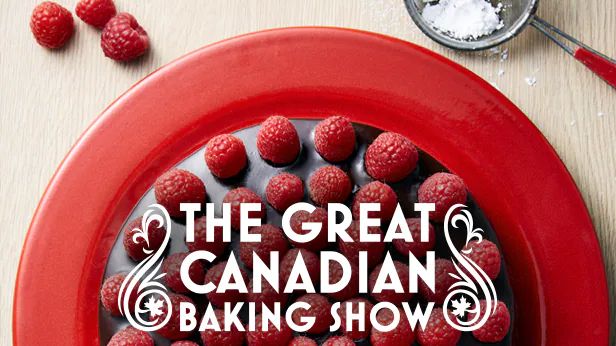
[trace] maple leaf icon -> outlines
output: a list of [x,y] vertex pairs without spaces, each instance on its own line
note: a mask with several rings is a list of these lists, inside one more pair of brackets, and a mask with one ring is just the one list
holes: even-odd
[[159,316],[163,314],[162,308],[164,301],[159,299],[156,299],[152,296],[150,296],[148,301],[144,304],[146,311],[149,311],[151,317],[154,317]]
[[464,296],[462,296],[458,300],[454,300],[453,299],[452,304],[453,309],[454,307],[453,314],[460,317],[463,317],[470,307],[470,303],[468,302]]

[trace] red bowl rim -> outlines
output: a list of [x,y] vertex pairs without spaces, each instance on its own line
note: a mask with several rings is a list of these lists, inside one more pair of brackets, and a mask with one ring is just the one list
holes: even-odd
[[109,251],[125,218],[156,177],[223,130],[229,131],[260,122],[261,118],[233,114],[233,108],[245,102],[257,102],[294,96],[350,98],[388,108],[397,117],[351,117],[355,121],[402,133],[464,180],[495,228],[502,246],[515,298],[514,342],[528,344],[607,344],[609,335],[608,291],[601,251],[588,212],[572,178],[548,142],[520,110],[493,87],[468,70],[427,49],[390,37],[350,29],[310,27],[269,30],[233,38],[202,48],[167,65],[143,79],[108,107],[78,140],[55,173],[33,217],[23,249],[15,289],[13,312],[13,344],[98,344],[98,293]]

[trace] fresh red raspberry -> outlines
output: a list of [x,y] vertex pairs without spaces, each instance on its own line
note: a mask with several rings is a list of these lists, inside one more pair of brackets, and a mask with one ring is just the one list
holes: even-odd
[[[340,291],[331,293],[327,293],[328,296],[335,300],[341,301],[356,297],[359,293],[359,269],[357,265],[352,262],[350,263],[351,271],[351,277],[349,283]],[[339,263],[334,261],[329,261],[329,282],[334,284],[340,281],[343,275],[343,267]]]
[[169,312],[167,304],[163,304],[161,309],[163,314],[159,316],[150,315],[150,321],[154,321],[158,319],[165,320],[168,313],[171,313],[171,317],[168,322],[157,330],[158,334],[170,340],[179,340],[188,338],[192,335],[193,331],[180,331],[180,303],[189,303],[195,305],[192,299],[184,295],[172,293],[167,293],[170,300],[172,310]]
[[229,331],[224,331],[225,317],[224,310],[215,310],[214,313],[218,322],[218,325],[221,327],[221,331],[216,331],[209,329],[207,329],[201,332],[201,339],[204,345],[211,346],[240,346],[244,345],[245,337],[245,332],[240,330],[233,323]]
[[329,338],[321,345],[324,346],[355,346],[355,342],[350,338],[346,336],[333,336]]
[[398,202],[397,196],[393,189],[388,185],[378,181],[373,181],[361,187],[355,195],[352,207],[352,212],[354,219],[359,219],[360,215],[360,207],[361,203],[378,203],[380,206],[380,212],[369,212],[368,215],[371,218],[378,218],[383,221],[388,220],[393,216]]
[[287,345],[293,337],[292,331],[285,321],[284,318],[280,320],[280,329],[278,329],[273,324],[269,323],[267,327],[267,331],[262,331],[262,326],[263,320],[262,315],[257,315],[255,322],[255,331],[247,331],[247,342],[248,346],[260,346],[283,345]]
[[242,141],[238,138],[229,134],[223,134],[212,138],[207,144],[205,150],[205,160],[208,167],[212,174],[219,178],[223,179],[232,177],[236,175],[245,168],[247,161],[247,156],[245,147]]
[[182,169],[171,169],[159,177],[154,184],[155,195],[157,202],[163,206],[172,217],[181,217],[186,216],[184,212],[180,210],[180,203],[202,203],[205,201],[206,193],[205,185],[201,179],[192,173]]
[[[163,279],[167,287],[178,293],[191,293],[189,289],[186,287],[181,278],[180,272],[180,268],[183,262],[189,253],[185,252],[183,253],[175,253],[168,256],[162,263],[162,272],[166,274]],[[204,269],[202,263],[197,260],[190,265],[188,273],[194,283],[199,284],[203,282],[204,276]]]
[[223,241],[223,228],[219,226],[214,227],[214,239],[207,239],[206,217],[203,216],[195,219],[194,226],[194,242],[186,242],[186,245],[189,251],[192,252],[203,250],[210,252],[218,257],[223,254],[229,244]]
[[290,346],[318,346],[318,345],[313,339],[303,336],[296,336],[298,337],[293,338],[289,344],[287,345]]
[[389,302],[399,306],[403,302],[412,299],[413,294],[409,292],[408,280],[409,276],[409,267],[403,263],[398,261],[393,261],[394,266],[403,288],[404,292],[402,293],[398,293],[393,290],[387,289],[377,293],[372,292],[375,286],[377,278],[382,268],[383,264],[379,264],[371,273],[369,277],[369,286],[372,298],[379,302]]
[[[354,220],[347,230],[347,232],[353,241],[351,242],[346,242],[341,239],[338,239],[338,245],[341,253],[345,255],[352,263],[359,264],[359,254],[361,250],[367,252],[367,257],[368,267],[372,268],[381,262],[385,249],[385,245],[382,241],[376,242],[360,242],[360,224],[358,221]],[[379,234],[381,241],[383,237],[383,231],[378,227],[368,227],[367,234]]]
[[119,13],[108,21],[102,30],[101,41],[101,47],[105,55],[113,60],[122,61],[132,60],[144,54],[149,49],[149,39],[146,32],[132,15],[127,13]]
[[253,268],[253,251],[264,263],[269,264],[270,258],[270,252],[278,250],[280,258],[288,251],[289,246],[282,230],[274,225],[266,224],[261,226],[255,227],[250,230],[250,234],[261,234],[261,242],[240,242],[240,258],[247,268]]
[[315,149],[325,160],[332,162],[338,162],[343,161],[349,157],[353,152],[355,148],[356,137],[352,123],[346,117],[338,116],[331,116],[318,123],[315,127],[314,138]]
[[135,234],[143,232],[141,231],[142,224],[142,217],[139,217],[128,223],[125,228],[123,234],[123,245],[129,257],[135,261],[141,261],[150,255],[143,250],[150,250],[154,252],[162,246],[166,233],[164,226],[162,226],[156,221],[151,222],[148,226],[147,234],[148,242],[147,242],[141,237],[134,239]]
[[[443,309],[439,308],[433,309],[424,330],[420,325],[416,331],[418,343],[423,346],[455,346],[461,337],[461,332],[449,325],[445,319]],[[451,311],[447,310],[447,313],[450,314],[452,321],[454,318],[452,315]]]
[[260,196],[250,189],[245,187],[240,187],[235,189],[228,191],[223,199],[223,203],[231,203],[231,224],[233,228],[239,230],[241,225],[241,204],[246,203],[261,203],[261,211],[252,211],[248,213],[248,217],[256,219],[265,217],[265,207]]
[[56,3],[49,1],[44,1],[33,10],[30,20],[30,28],[37,42],[42,46],[53,49],[62,47],[72,37],[74,30],[74,23],[72,15],[68,10]]
[[261,286],[261,292],[258,293],[254,291],[253,281],[251,280],[248,287],[247,302],[255,302],[255,309],[257,312],[261,312],[263,304],[271,310],[273,311],[275,302],[279,302],[282,310],[288,300],[289,296],[288,294],[283,292],[285,286],[279,285],[278,293],[266,280],[262,280]]
[[321,229],[318,235],[311,241],[304,243],[299,243],[289,239],[289,240],[295,247],[302,248],[312,251],[318,251],[328,247],[328,214],[326,210],[322,208],[317,208],[311,213],[301,210],[293,214],[290,219],[290,228],[296,233],[301,235],[309,233],[309,231],[303,229],[302,226],[305,223],[321,223]]
[[481,242],[475,240],[471,241],[465,246],[463,248],[461,252],[463,253],[486,273],[490,279],[494,280],[499,275],[501,266],[501,258],[499,249],[494,243],[484,238]]
[[[207,294],[207,297],[211,304],[216,307],[223,308],[225,301],[233,304],[245,300],[245,294],[238,290],[232,289],[234,290],[228,290],[219,293],[215,290]],[[206,284],[210,282],[217,286],[220,283],[222,275],[227,264],[227,262],[223,261],[211,267],[206,273],[204,281]],[[248,282],[248,277],[245,271],[240,269],[244,282]]]
[[[342,302],[338,311],[341,321],[341,332],[352,339],[356,340],[363,339],[369,336],[372,326],[370,322],[370,312],[373,307],[373,304],[365,298],[355,298]],[[364,310],[365,330],[362,332],[359,328],[359,323],[356,319],[352,321],[350,330],[347,330],[347,324],[346,320],[347,314],[347,310],[349,309],[356,314],[360,312],[359,307],[361,302],[364,304]]]
[[[121,273],[110,276],[106,279],[103,284],[101,288],[100,295],[102,305],[104,309],[114,316],[120,316],[121,314],[120,309],[118,305],[118,300],[120,288],[126,277],[125,273]],[[138,295],[136,290],[132,290],[129,300],[129,305],[131,308],[131,312],[135,305]]]
[[292,317],[293,322],[298,325],[301,325],[305,322],[302,322],[304,318],[310,317],[314,317],[314,325],[306,332],[310,334],[320,334],[326,332],[334,321],[330,311],[332,305],[326,297],[320,294],[305,294],[297,299],[296,302],[302,302],[310,305],[310,309],[297,309],[293,312]]
[[[372,346],[403,346],[412,345],[415,339],[415,335],[408,322],[403,311],[399,309],[400,318],[396,328],[388,332],[378,331],[373,325],[371,332],[371,336],[370,338]],[[394,315],[392,311],[388,309],[381,309],[377,314],[376,318],[381,325],[386,326],[391,324],[394,319]]]
[[320,269],[320,259],[318,255],[308,250],[295,248],[288,251],[282,258],[280,262],[280,271],[281,287],[285,287],[290,275],[290,274],[300,252],[305,264],[312,283],[315,284],[319,281]]
[[303,183],[298,176],[288,173],[282,173],[271,178],[266,187],[266,199],[274,209],[283,212],[290,206],[301,201],[304,196],[304,188]]
[[114,334],[107,344],[107,346],[125,346],[129,345],[134,346],[154,346],[154,341],[150,335],[147,332],[141,331],[131,326],[129,326]]
[[437,305],[443,304],[449,289],[457,280],[449,274],[456,274],[456,270],[452,261],[445,259],[436,259],[435,264],[435,289],[434,293],[422,279],[418,283],[418,287],[420,295],[428,302],[433,302]]
[[338,167],[332,166],[325,166],[316,170],[309,179],[308,186],[310,195],[313,201],[320,206],[325,206],[329,203],[341,203],[346,201],[352,190],[352,184],[350,179],[346,173]]
[[461,178],[453,174],[447,173],[436,173],[425,180],[420,186],[418,190],[418,201],[421,203],[435,203],[435,211],[430,214],[430,219],[437,221],[443,221],[448,210],[455,204],[465,204],[467,199],[467,188]]
[[[510,314],[506,305],[502,301],[497,301],[496,308],[494,312],[490,316],[484,325],[472,332],[473,336],[478,340],[485,343],[494,343],[502,341],[505,338],[509,331],[510,325]],[[481,315],[486,310],[487,305],[485,300],[479,300],[479,310]],[[475,314],[473,313],[469,313],[468,320],[474,318]]]
[[198,344],[192,341],[184,340],[180,341],[176,341],[174,342],[169,346],[199,346]]
[[86,23],[95,27],[102,29],[109,20],[116,15],[116,8],[113,0],[80,0],[75,7],[75,14]]
[[418,159],[418,152],[416,148],[409,139],[399,134],[391,132],[384,132],[379,135],[367,148],[365,156],[365,166],[369,175],[375,179],[387,182],[397,182],[403,179],[407,176],[415,169]]
[[392,132],[383,132],[369,145],[364,158],[367,173],[375,179],[393,183],[401,180],[407,177],[417,166],[417,161],[419,157],[417,149],[409,139],[399,134]]
[[421,218],[407,218],[406,221],[413,240],[412,242],[407,242],[402,239],[394,239],[392,242],[396,250],[402,255],[407,256],[410,251],[416,258],[421,258],[425,256],[427,252],[433,250],[436,242],[435,237],[435,231],[433,226],[429,222],[428,233],[428,242],[421,242]]
[[288,119],[282,116],[269,116],[262,124],[257,135],[257,148],[262,158],[271,162],[277,165],[285,165],[294,161],[300,153],[300,142],[296,128]]

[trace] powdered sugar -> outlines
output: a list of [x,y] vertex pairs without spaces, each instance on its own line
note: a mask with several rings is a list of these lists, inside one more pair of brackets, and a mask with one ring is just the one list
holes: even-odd
[[485,0],[441,0],[437,3],[432,5],[428,4],[422,11],[422,17],[436,29],[454,38],[462,40],[475,39],[489,34],[503,27],[503,23],[499,16],[502,6],[501,2],[495,7]]
[[531,86],[535,86],[537,82],[537,81],[536,77],[532,76],[528,76],[524,78],[524,79],[527,85]]

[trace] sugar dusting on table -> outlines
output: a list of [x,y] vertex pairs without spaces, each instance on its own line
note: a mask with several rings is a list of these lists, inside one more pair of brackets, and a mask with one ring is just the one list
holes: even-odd
[[530,86],[535,86],[537,82],[537,81],[536,77],[532,76],[528,76],[524,79],[526,83],[526,84]]
[[427,4],[422,13],[423,18],[436,29],[454,38],[462,40],[476,39],[480,37],[488,35],[504,26],[499,14],[503,8],[500,2],[495,6],[485,0],[441,0],[435,4]]

